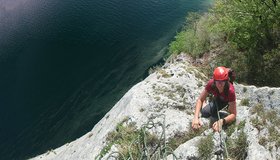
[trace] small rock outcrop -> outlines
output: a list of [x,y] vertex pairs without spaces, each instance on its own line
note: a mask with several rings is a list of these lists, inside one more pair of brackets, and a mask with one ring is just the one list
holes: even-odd
[[[215,133],[208,127],[209,123],[209,119],[202,119],[204,124],[204,130],[199,133],[193,134],[190,124],[193,118],[194,107],[197,98],[203,89],[208,78],[188,62],[187,56],[181,54],[167,62],[164,66],[154,69],[154,73],[150,74],[146,79],[132,87],[99,122],[95,126],[89,133],[72,142],[33,158],[31,159],[58,160],[66,160],[73,159],[77,160],[100,159],[109,159],[110,154],[114,152],[120,152],[121,148],[120,143],[116,138],[118,127],[133,125],[134,129],[139,129],[152,119],[154,124],[162,124],[153,128],[146,127],[147,131],[159,139],[164,131],[164,136],[165,144],[172,146],[172,153],[168,152],[165,153],[168,159],[195,159],[203,159],[202,156],[208,156],[208,159],[217,159],[211,147],[213,141],[206,138],[213,137]],[[276,88],[248,86],[238,84],[234,84],[237,96],[237,122],[224,130],[226,137],[224,139],[228,153],[224,153],[223,157],[227,156],[235,158],[242,158],[250,160],[259,159],[280,159],[280,120],[279,116],[280,110],[280,88]],[[113,141],[107,137],[114,135]],[[209,150],[203,150],[209,145]],[[135,132],[128,132],[132,135]],[[241,153],[239,149],[243,149]]]

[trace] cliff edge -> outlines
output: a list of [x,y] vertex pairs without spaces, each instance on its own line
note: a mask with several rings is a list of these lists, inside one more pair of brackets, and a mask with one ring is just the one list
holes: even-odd
[[[199,71],[199,69],[191,65],[188,60],[187,56],[181,54],[167,62],[164,66],[158,68],[144,80],[130,89],[100,121],[96,124],[92,130],[83,136],[72,142],[33,158],[35,160],[63,160],[114,159],[113,153],[119,157],[123,154],[125,149],[124,144],[132,146],[136,141],[126,144],[128,142],[123,142],[125,138],[117,138],[127,133],[131,135],[137,133],[131,130],[142,131],[143,125],[147,132],[145,135],[153,135],[153,141],[146,151],[152,150],[157,153],[155,149],[160,140],[164,140],[161,146],[170,146],[169,152],[164,153],[168,159],[199,159],[203,156],[208,156],[208,159],[216,159],[215,151],[211,149],[203,152],[203,148],[207,148],[208,141],[212,149],[216,142],[211,139],[207,141],[207,137],[215,137],[215,133],[208,127],[209,123],[209,119],[202,119],[204,124],[200,132],[193,134],[189,134],[192,130],[190,124],[193,118],[194,107],[197,98],[203,89],[208,78]],[[224,149],[228,150],[227,156],[235,158],[241,157],[248,160],[259,159],[280,159],[280,98],[280,88],[276,88],[248,86],[234,83],[237,96],[237,118],[236,122],[224,130],[227,141],[230,141]],[[122,132],[129,127],[131,128],[130,132]],[[238,149],[243,149],[241,153]]]

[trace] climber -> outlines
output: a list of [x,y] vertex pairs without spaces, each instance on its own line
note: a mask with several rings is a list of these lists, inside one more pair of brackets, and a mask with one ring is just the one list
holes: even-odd
[[[197,100],[195,108],[194,118],[192,122],[192,128],[194,129],[198,129],[202,126],[202,122],[199,118],[200,112],[202,117],[209,118],[209,117],[214,119],[214,122],[212,126],[211,126],[214,131],[220,131],[222,128],[222,126],[230,123],[236,120],[236,101],[235,90],[233,85],[229,80],[229,69],[222,66],[215,68],[215,69],[213,73],[213,79],[210,79],[207,84],[205,88],[202,92]],[[224,116],[219,112],[219,117],[218,115],[218,110],[220,111],[222,109],[226,107],[227,105],[228,107],[228,113]],[[206,104],[206,99],[209,94],[211,94],[214,96],[213,100]],[[221,117],[221,119],[217,118]]]

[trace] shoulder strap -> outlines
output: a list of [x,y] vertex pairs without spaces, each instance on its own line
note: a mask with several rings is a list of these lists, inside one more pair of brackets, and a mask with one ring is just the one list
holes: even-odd
[[229,78],[229,82],[233,84],[233,82],[234,82],[236,78],[236,74],[234,70],[230,68],[229,68],[228,72]]

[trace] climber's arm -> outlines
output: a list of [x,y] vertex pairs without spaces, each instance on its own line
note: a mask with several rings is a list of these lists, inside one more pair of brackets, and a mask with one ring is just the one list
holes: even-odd
[[229,112],[230,114],[226,117],[224,118],[226,123],[227,124],[232,122],[235,121],[237,113],[236,110],[236,101],[231,102],[227,103],[229,104]]

